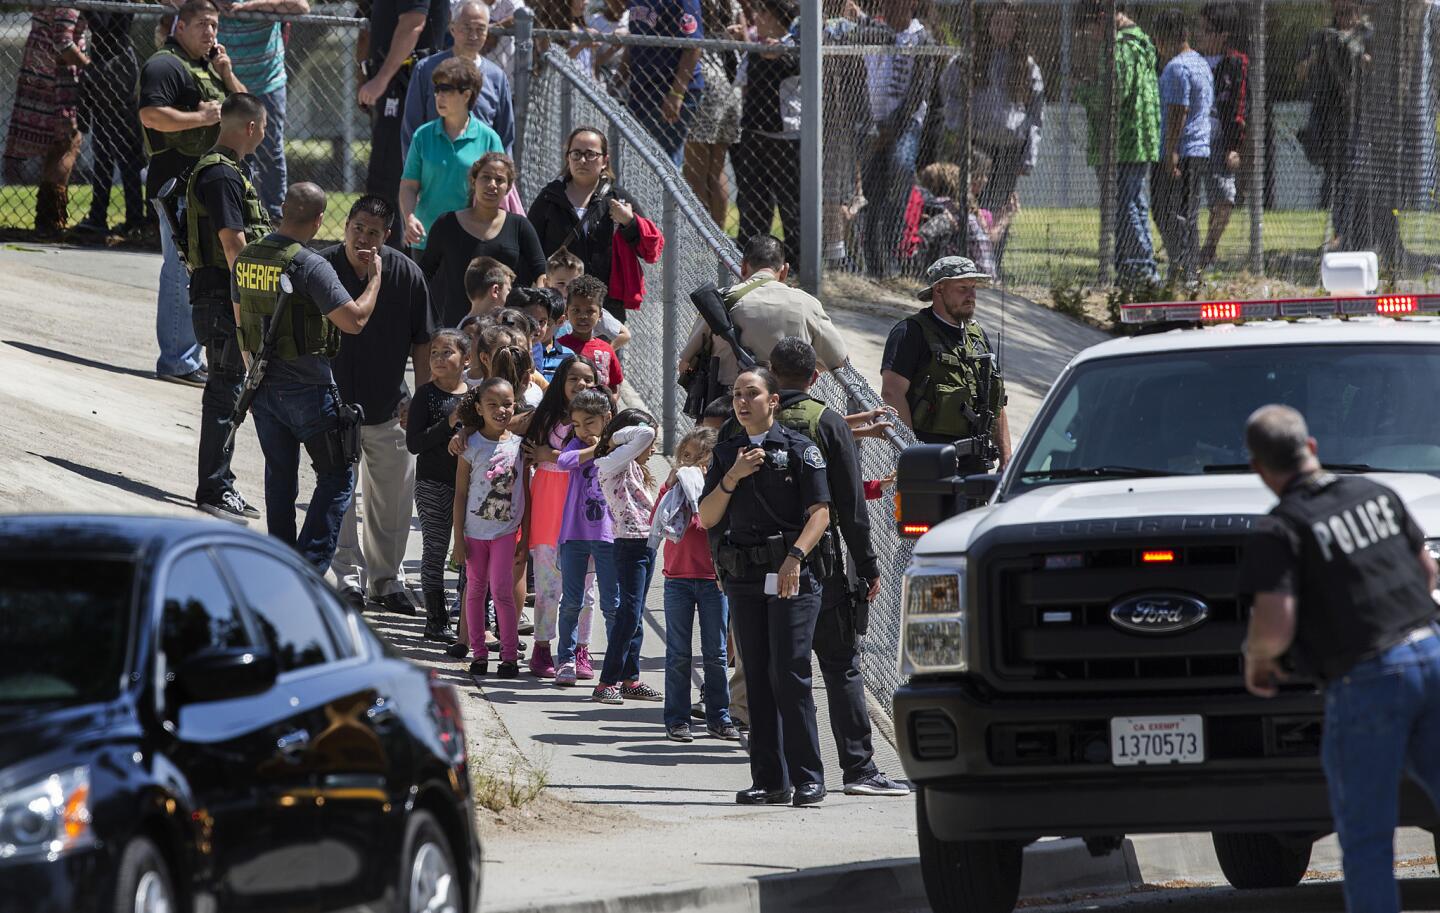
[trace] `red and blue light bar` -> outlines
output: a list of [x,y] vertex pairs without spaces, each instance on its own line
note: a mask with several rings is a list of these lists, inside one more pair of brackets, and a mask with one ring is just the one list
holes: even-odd
[[1415,314],[1440,314],[1440,294],[1390,294],[1376,296],[1295,298],[1237,301],[1218,301],[1126,304],[1121,306],[1121,320],[1127,324],[1143,324],[1165,322],[1233,323],[1246,321],[1309,317],[1399,316]]

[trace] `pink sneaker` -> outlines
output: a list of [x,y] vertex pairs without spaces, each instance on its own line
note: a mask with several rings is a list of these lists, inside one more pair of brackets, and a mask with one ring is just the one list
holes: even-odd
[[576,678],[580,680],[594,680],[595,674],[587,646],[582,645],[577,648],[575,663],[576,673]]
[[543,678],[553,677],[556,672],[549,644],[537,644],[529,661],[529,671],[531,675]]

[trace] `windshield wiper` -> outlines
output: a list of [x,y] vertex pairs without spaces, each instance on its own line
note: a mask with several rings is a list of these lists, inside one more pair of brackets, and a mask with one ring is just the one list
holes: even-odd
[[1063,468],[1025,472],[1020,474],[1019,479],[1047,478],[1052,479],[1062,479],[1092,477],[1120,477],[1137,478],[1170,476],[1187,474],[1159,469],[1118,465],[1100,465],[1102,466]]
[[[1324,470],[1339,473],[1399,472],[1399,470],[1375,467],[1364,463],[1325,463],[1321,465]],[[1248,473],[1254,471],[1248,463],[1235,463],[1233,464],[1210,464],[1203,467],[1204,473]]]

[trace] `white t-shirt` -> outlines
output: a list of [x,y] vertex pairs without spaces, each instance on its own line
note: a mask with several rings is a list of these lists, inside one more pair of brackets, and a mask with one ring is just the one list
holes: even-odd
[[[515,40],[513,36],[497,37],[495,46],[487,56],[494,63],[501,67],[513,82],[514,76],[513,67]],[[517,10],[527,6],[525,0],[494,0],[490,7],[491,22],[497,25],[503,21],[512,18]]]
[[524,513],[525,493],[521,437],[512,433],[504,440],[494,441],[479,433],[472,433],[468,439],[462,456],[471,466],[470,483],[467,495],[464,531],[467,538],[490,540],[501,538],[518,530]]

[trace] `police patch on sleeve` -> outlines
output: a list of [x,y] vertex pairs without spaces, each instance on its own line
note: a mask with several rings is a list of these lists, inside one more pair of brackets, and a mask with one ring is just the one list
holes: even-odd
[[802,456],[803,462],[810,467],[818,470],[822,470],[826,468],[826,463],[818,447],[812,444],[806,448]]

